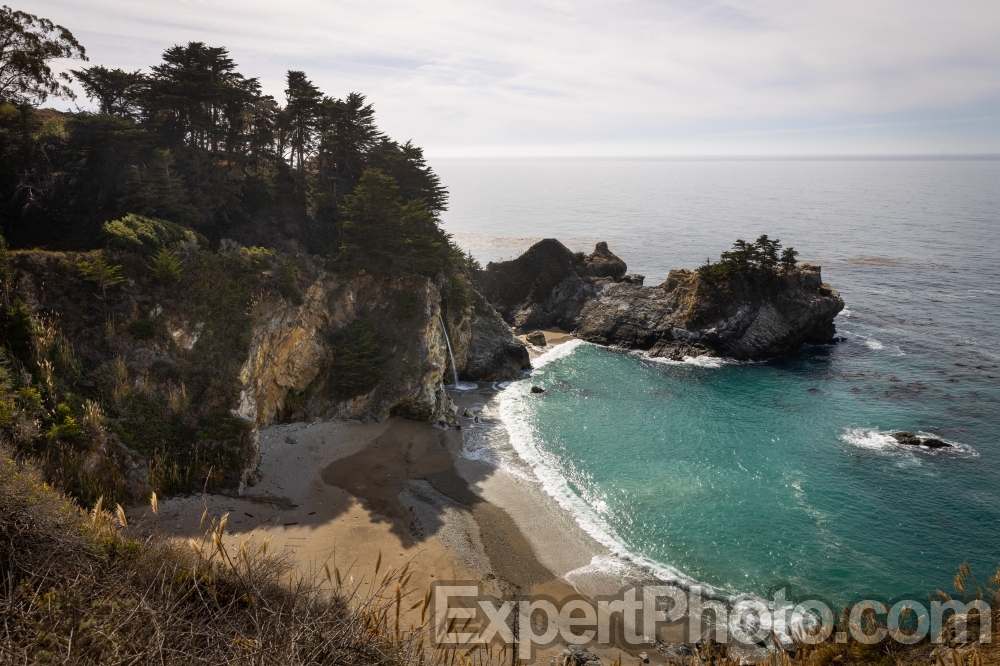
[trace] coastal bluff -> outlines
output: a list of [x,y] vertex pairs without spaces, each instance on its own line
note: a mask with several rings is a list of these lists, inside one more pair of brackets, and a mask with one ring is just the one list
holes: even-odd
[[712,281],[698,271],[672,270],[661,285],[643,286],[644,277],[627,273],[627,265],[602,242],[590,256],[572,252],[555,238],[538,242],[517,259],[488,264],[479,277],[480,291],[515,330],[559,327],[588,342],[646,351],[650,356],[680,360],[687,356],[715,356],[746,360],[758,360],[784,354],[805,343],[818,344],[833,342],[836,332],[834,320],[845,304],[837,291],[823,281],[820,266],[807,263],[755,273],[736,274]]
[[[207,486],[241,493],[258,478],[258,431],[276,423],[339,419],[382,423],[394,415],[432,423],[455,423],[453,402],[445,387],[456,377],[483,382],[518,379],[530,365],[528,350],[499,315],[474,289],[458,293],[456,276],[332,271],[322,258],[257,248],[211,251],[192,248],[177,257],[177,276],[169,281],[156,278],[145,255],[109,249],[88,252],[14,251],[0,257],[0,266],[8,271],[9,303],[0,316],[8,341],[2,359],[13,367],[37,367],[55,398],[57,422],[38,398],[32,412],[10,420],[15,443],[27,449],[38,436],[50,442],[63,435],[70,444],[51,457],[51,473],[65,479],[88,478],[80,493],[92,501],[137,502],[154,490],[164,496]],[[95,265],[105,272],[95,278]]]

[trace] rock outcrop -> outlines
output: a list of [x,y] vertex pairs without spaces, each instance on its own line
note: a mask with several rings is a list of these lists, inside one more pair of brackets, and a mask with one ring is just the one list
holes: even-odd
[[845,306],[838,293],[821,281],[819,266],[806,264],[799,268],[765,277],[733,278],[717,284],[710,283],[694,272],[683,270],[671,271],[666,281],[658,287],[645,287],[622,283],[607,284],[582,310],[575,335],[591,342],[647,350],[651,356],[678,359],[688,356],[721,356],[743,360],[760,359],[786,353],[804,343],[826,343],[833,340],[835,333],[834,318]]
[[518,258],[510,261],[489,263],[478,279],[480,291],[515,330],[522,331],[544,328],[562,328],[568,331],[575,327],[580,310],[605,285],[620,279],[626,274],[626,264],[609,250],[606,242],[599,243],[591,255],[575,254],[556,239],[546,239],[537,243]]
[[489,264],[480,279],[486,295],[511,325],[520,330],[558,326],[589,342],[647,351],[652,356],[680,359],[686,356],[723,356],[743,360],[767,358],[787,352],[804,343],[828,343],[835,338],[834,318],[845,306],[838,293],[822,280],[820,266],[804,263],[793,269],[740,275],[713,282],[690,270],[672,270],[661,286],[643,286],[643,277],[626,273],[626,265],[602,243],[582,261],[556,240],[543,240],[513,261]]
[[911,446],[918,446],[932,449],[951,448],[951,445],[941,440],[936,438],[916,435],[910,432],[900,431],[891,435],[898,443]]
[[[344,277],[324,274],[306,289],[299,306],[280,300],[262,313],[253,329],[250,347],[239,376],[242,386],[235,414],[261,427],[279,419],[345,418],[382,421],[392,413],[420,420],[434,420],[442,417],[451,404],[443,387],[443,379],[450,370],[446,343],[439,316],[441,297],[433,283],[424,277],[386,278],[364,275]],[[331,336],[363,315],[370,318],[380,330],[394,333],[383,355],[382,380],[363,393],[346,396],[335,389]],[[403,297],[416,298],[415,312],[403,318],[397,305]]]

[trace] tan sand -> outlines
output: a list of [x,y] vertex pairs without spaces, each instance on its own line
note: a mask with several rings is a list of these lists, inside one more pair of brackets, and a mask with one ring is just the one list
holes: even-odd
[[533,361],[556,346],[575,339],[572,335],[558,328],[542,329],[546,342],[546,346],[537,346],[527,342],[525,334],[517,336],[521,341],[525,343],[528,349],[530,359]]

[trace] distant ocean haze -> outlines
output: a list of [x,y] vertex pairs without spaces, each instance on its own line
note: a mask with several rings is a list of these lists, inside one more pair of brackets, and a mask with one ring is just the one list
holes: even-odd
[[[796,593],[821,595],[838,604],[863,596],[889,598],[948,588],[959,564],[967,558],[982,577],[992,573],[1000,560],[1000,254],[1000,162],[991,160],[436,160],[433,165],[452,195],[443,226],[482,262],[515,256],[540,237],[558,237],[574,250],[590,251],[602,239],[650,284],[659,284],[671,268],[693,268],[741,238],[751,240],[764,232],[799,250],[801,260],[823,264],[823,279],[839,290],[848,306],[836,321],[843,342],[759,364],[651,361],[641,355],[581,344],[536,371],[530,382],[546,389],[542,397],[528,393],[529,382],[515,383],[499,396],[499,409],[512,447],[584,529],[625,557],[666,575],[675,572],[732,592],[767,593],[774,585],[791,584]],[[951,451],[930,452],[899,445],[887,435],[896,430],[923,432],[956,444]]]

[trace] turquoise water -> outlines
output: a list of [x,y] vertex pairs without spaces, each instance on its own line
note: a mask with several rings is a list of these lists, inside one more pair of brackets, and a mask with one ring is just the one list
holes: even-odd
[[[844,341],[759,364],[662,363],[631,353],[582,344],[566,350],[500,395],[500,409],[516,449],[585,529],[626,556],[665,574],[676,572],[728,591],[762,593],[788,583],[797,594],[818,595],[838,604],[859,598],[895,598],[946,589],[963,559],[985,578],[1000,564],[1000,254],[1000,163],[948,161],[530,161],[450,161],[434,165],[452,191],[452,208],[444,224],[484,261],[509,254],[536,236],[575,238],[579,247],[601,238],[654,285],[673,267],[694,267],[705,255],[716,255],[735,238],[767,233],[799,248],[804,259],[822,262],[824,278],[840,290],[848,306],[836,322]],[[898,446],[885,434],[898,429],[930,433],[957,445],[954,451],[932,452]],[[541,396],[527,392],[532,383],[547,389]],[[513,201],[505,194],[520,188],[527,194]]]

